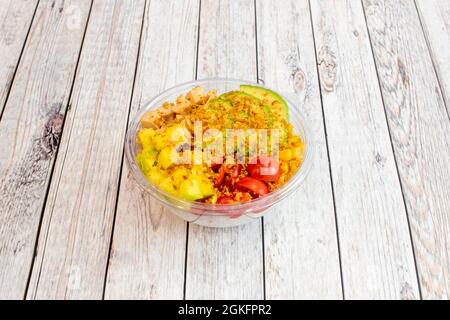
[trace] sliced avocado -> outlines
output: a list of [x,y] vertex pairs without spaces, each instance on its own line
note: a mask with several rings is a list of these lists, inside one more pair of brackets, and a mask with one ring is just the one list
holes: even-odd
[[219,96],[218,98],[230,101],[232,104],[235,103],[241,103],[243,99],[250,101],[253,104],[260,104],[260,99],[249,93],[248,93],[241,91],[236,91],[238,90],[234,91],[227,92]]
[[[241,105],[243,104],[249,108],[247,109],[252,109],[252,108],[256,109],[260,108],[261,102],[259,99],[251,95],[241,91],[232,91],[224,93],[218,98],[223,99],[228,101],[233,105]],[[245,112],[241,112],[242,116],[244,113],[248,114],[248,110],[245,110]]]
[[274,113],[286,117],[284,118],[289,121],[288,106],[285,100],[277,93],[269,89],[257,86],[249,85],[240,85],[240,89],[241,91],[260,99],[265,103],[270,104]]
[[280,131],[280,140],[282,143],[286,141],[287,137],[287,133],[288,135],[286,128],[283,126],[281,121],[277,121],[276,123],[275,121],[273,128],[281,130]]
[[[274,117],[271,106],[267,104],[262,105],[262,101],[257,97],[249,93],[242,91],[230,91],[219,96],[219,98],[227,100],[231,102],[231,104],[247,103],[251,106],[249,107],[258,108],[262,107],[267,117],[267,122],[268,120],[269,127],[273,127],[274,121]],[[244,118],[248,118],[248,112],[242,112],[241,114]]]
[[226,99],[221,98],[221,96],[210,100],[207,105],[207,107],[217,111],[222,111],[231,109],[232,105],[231,106],[231,102]]
[[[231,102],[221,96],[218,97],[213,99],[208,102],[207,107],[210,110],[214,112],[225,113],[223,112],[227,113],[232,107],[232,106]],[[234,121],[231,117],[227,116],[228,124],[227,122],[227,127],[232,127]]]
[[270,127],[271,129],[274,125],[274,117],[271,108],[271,106],[266,104],[263,106],[265,112],[268,116],[269,129]]

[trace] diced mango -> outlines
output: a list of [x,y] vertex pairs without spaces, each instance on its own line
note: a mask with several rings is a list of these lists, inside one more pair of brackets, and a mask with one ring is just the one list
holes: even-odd
[[211,203],[214,204],[217,202],[218,198],[219,197],[215,194],[213,194],[211,198]]
[[164,148],[167,144],[166,136],[163,134],[159,134],[155,136],[153,140],[154,146],[157,150],[160,150]]
[[155,134],[155,130],[150,128],[148,129],[142,129],[138,134],[138,141],[141,145],[143,149],[145,149],[149,147],[153,144],[152,140]]
[[200,190],[199,185],[197,180],[190,179],[182,182],[179,189],[179,195],[185,199],[194,201],[203,198],[203,194]]
[[151,168],[147,175],[150,181],[157,185],[167,176],[157,167],[155,166]]
[[169,177],[166,177],[160,181],[159,186],[161,189],[172,194],[176,194],[176,190],[174,187],[174,182],[172,178],[173,177],[167,176]]
[[175,169],[172,175],[173,176],[174,184],[177,188],[181,185],[181,183],[187,179],[188,177],[188,170],[184,167],[179,167]]
[[167,169],[174,164],[172,155],[174,151],[173,147],[164,147],[160,152],[157,159],[157,164],[160,168]]
[[192,201],[204,198],[210,196],[214,194],[214,188],[212,184],[208,179],[195,175],[191,175],[188,179],[182,182],[179,189],[179,195],[184,198],[188,200],[192,200]]
[[199,184],[200,190],[203,195],[203,197],[209,196],[213,194],[214,194],[214,187],[212,183],[207,179],[205,177],[201,177],[199,180]]
[[178,125],[176,125],[168,128],[165,134],[167,138],[167,141],[173,144],[188,143],[190,143],[191,135],[189,131],[186,127]]

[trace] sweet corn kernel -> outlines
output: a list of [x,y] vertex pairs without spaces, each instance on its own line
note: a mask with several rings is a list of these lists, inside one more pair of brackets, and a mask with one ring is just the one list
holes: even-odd
[[297,147],[293,149],[293,158],[294,158],[298,160],[300,160],[302,157],[303,152],[303,148],[301,147]]
[[289,165],[288,163],[283,161],[280,166],[282,172],[284,173],[288,173],[289,171]]
[[285,150],[281,150],[279,154],[279,158],[283,161],[289,161],[292,157],[292,153],[291,149],[283,149]]

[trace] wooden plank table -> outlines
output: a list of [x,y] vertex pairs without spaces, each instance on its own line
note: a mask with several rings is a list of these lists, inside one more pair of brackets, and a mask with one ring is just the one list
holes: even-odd
[[[364,0],[360,1],[256,0],[217,1],[110,0],[0,0],[0,187],[0,299],[379,299],[450,299],[450,0]],[[262,83],[292,98],[312,128],[315,147],[314,166],[304,185],[263,219],[238,227],[226,229],[206,228],[184,222],[174,216],[135,185],[122,158],[126,126],[145,101],[177,83],[209,77],[232,77]]]

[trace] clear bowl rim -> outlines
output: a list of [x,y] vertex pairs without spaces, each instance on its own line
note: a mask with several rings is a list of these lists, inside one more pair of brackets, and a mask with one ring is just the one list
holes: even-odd
[[130,171],[138,186],[164,205],[180,210],[187,211],[195,210],[202,212],[201,215],[220,216],[226,216],[233,212],[237,211],[243,214],[248,214],[254,212],[258,212],[279,202],[295,191],[302,181],[304,181],[312,166],[314,150],[314,144],[312,140],[311,131],[306,123],[305,119],[297,109],[297,104],[278,91],[272,90],[283,97],[289,106],[295,107],[289,109],[290,121],[294,118],[300,123],[302,133],[301,136],[305,146],[303,162],[292,177],[282,186],[274,191],[262,197],[254,199],[250,201],[236,204],[209,204],[182,199],[159,188],[148,181],[140,169],[135,160],[136,154],[136,135],[140,124],[140,120],[145,113],[150,110],[159,107],[159,105],[152,106],[164,97],[177,92],[182,93],[181,88],[205,84],[212,82],[223,82],[232,83],[237,85],[244,84],[253,85],[269,89],[272,89],[258,83],[245,80],[229,78],[206,78],[204,79],[194,80],[182,83],[164,90],[157,95],[141,104],[129,125],[127,130],[125,144],[125,154],[126,162]]

